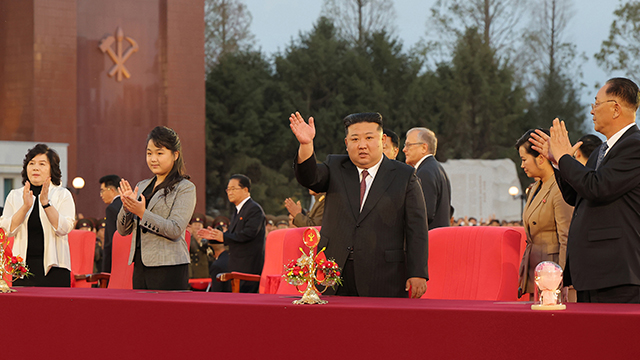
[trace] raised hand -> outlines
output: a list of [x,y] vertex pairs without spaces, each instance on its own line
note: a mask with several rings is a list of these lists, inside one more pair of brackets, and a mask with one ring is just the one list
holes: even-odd
[[51,178],[49,177],[44,181],[41,192],[39,196],[39,200],[40,204],[44,206],[45,205],[50,202],[49,201],[48,193],[49,191],[49,187],[51,183]]
[[572,156],[577,150],[581,146],[582,142],[579,142],[572,146],[569,138],[565,123],[557,118],[553,120],[553,125],[550,129],[550,133],[549,144],[554,158],[558,160],[563,156],[567,154]]
[[557,163],[550,148],[549,140],[549,136],[541,130],[537,129],[534,133],[531,134],[531,138],[528,139],[532,144],[532,149],[537,151],[553,164],[556,165]]
[[290,127],[292,131],[301,145],[309,144],[312,143],[316,133],[314,121],[313,117],[310,117],[308,124],[303,119],[299,112],[294,113],[296,114],[291,114],[290,119]]
[[136,187],[133,191],[128,181],[124,179],[121,179],[120,184],[120,188],[119,186],[118,191],[121,197],[122,198],[126,197],[135,200],[138,191],[138,187]]
[[30,189],[30,182],[26,180],[25,185],[23,191],[23,202],[24,206],[28,209],[30,209],[33,204],[33,193]]

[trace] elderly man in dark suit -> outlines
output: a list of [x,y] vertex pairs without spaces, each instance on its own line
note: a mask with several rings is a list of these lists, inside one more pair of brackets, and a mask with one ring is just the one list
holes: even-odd
[[[229,247],[229,256],[228,265],[229,271],[233,271],[254,274],[261,274],[264,261],[265,234],[266,218],[262,207],[250,197],[251,180],[246,176],[241,174],[231,175],[226,191],[229,201],[235,205],[234,210],[228,230],[224,232],[210,227],[201,230],[197,233],[205,238],[223,243]],[[255,282],[249,282],[241,281],[240,292],[257,292],[259,283]]]
[[428,225],[430,229],[450,226],[450,220],[452,215],[451,208],[451,185],[448,177],[444,169],[435,158],[437,147],[437,139],[433,131],[423,127],[417,127],[411,129],[407,132],[405,144],[403,150],[406,159],[406,163],[416,168],[416,173],[421,182],[427,210]]
[[324,163],[316,164],[313,141],[316,134],[313,117],[307,122],[297,113],[290,116],[290,127],[300,144],[297,157],[294,162],[296,177],[300,184],[317,192],[326,192],[324,217],[319,248],[326,247],[326,256],[334,258],[343,269],[344,284],[338,288],[336,295],[388,297],[403,297],[408,295],[417,299],[426,292],[428,245],[428,234],[424,198],[414,168],[383,156],[383,136],[382,116],[377,113],[364,113],[348,115],[344,120],[346,134],[345,143],[349,155],[329,155]]
[[577,302],[623,303],[640,303],[640,131],[635,123],[636,114],[640,101],[639,87],[628,78],[612,78],[597,93],[591,110],[595,130],[606,136],[607,140],[593,152],[584,166],[572,157],[581,143],[571,146],[564,122],[555,119],[549,136],[539,132],[531,139],[537,151],[546,155],[556,166],[555,176],[566,202],[575,207],[569,231],[564,279],[564,286],[573,285],[577,291]]

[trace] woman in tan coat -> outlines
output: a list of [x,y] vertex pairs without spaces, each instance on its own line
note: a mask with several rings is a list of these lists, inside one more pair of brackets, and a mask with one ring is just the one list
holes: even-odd
[[[530,189],[523,215],[523,223],[527,236],[527,244],[520,267],[519,276],[519,297],[527,293],[531,294],[535,293],[535,268],[541,261],[552,261],[558,264],[564,269],[566,258],[567,237],[573,209],[563,199],[555,179],[553,167],[549,161],[536,151],[531,148],[531,144],[528,140],[535,130],[529,130],[518,140],[515,146],[519,153],[521,160],[521,167],[529,178],[533,178],[537,180]],[[548,134],[549,130],[542,130]]]

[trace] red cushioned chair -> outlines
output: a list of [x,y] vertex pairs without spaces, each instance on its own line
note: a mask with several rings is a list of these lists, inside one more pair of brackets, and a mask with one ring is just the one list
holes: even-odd
[[239,280],[254,281],[260,281],[259,293],[273,294],[274,293],[282,293],[280,288],[285,284],[289,286],[285,281],[283,284],[281,276],[284,268],[284,262],[289,261],[288,253],[295,253],[295,259],[301,255],[298,249],[302,244],[302,234],[306,228],[291,228],[271,231],[267,237],[265,248],[265,261],[261,275],[246,274],[235,272],[218,274],[217,281],[232,281],[232,292],[239,292]]
[[70,253],[72,283],[72,287],[78,287],[87,288],[91,287],[91,282],[86,280],[92,279],[88,276],[82,274],[92,274],[93,270],[95,253],[96,235],[92,231],[80,230],[73,230],[68,234],[68,238]]
[[[527,235],[525,230],[524,227],[519,226],[517,227],[510,227],[513,229],[519,232],[521,236],[520,247],[520,252],[519,256],[521,260],[523,256],[526,248],[526,245]],[[534,299],[530,299],[530,294],[526,294],[517,300],[522,301],[529,301]]]
[[112,260],[111,273],[95,273],[91,274],[75,275],[75,281],[80,282],[85,281],[89,283],[97,282],[100,288],[123,289],[132,289],[133,264],[128,266],[128,264],[132,235],[122,236],[117,232],[115,232],[112,241]]
[[132,238],[132,234],[125,236],[120,235],[117,231],[113,234],[112,245],[112,264],[110,276],[108,283],[108,289],[132,289],[133,264],[128,265],[128,261],[131,247]]
[[423,298],[434,299],[492,300],[508,301],[517,301],[518,273],[520,258],[521,236],[518,231],[505,227],[459,226],[433,229],[429,233],[429,275],[428,288]]

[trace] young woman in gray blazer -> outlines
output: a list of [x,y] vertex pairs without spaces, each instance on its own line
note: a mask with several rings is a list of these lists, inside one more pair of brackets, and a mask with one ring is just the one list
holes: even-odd
[[174,290],[188,290],[188,265],[190,261],[189,251],[185,240],[185,231],[196,206],[196,188],[186,175],[179,136],[171,129],[163,126],[158,126],[151,131],[147,137],[146,156],[147,164],[155,176],[140,182],[132,189],[128,181],[122,178],[119,189],[123,205],[118,215],[117,230],[122,235],[133,234],[128,264],[134,263],[133,289]]

